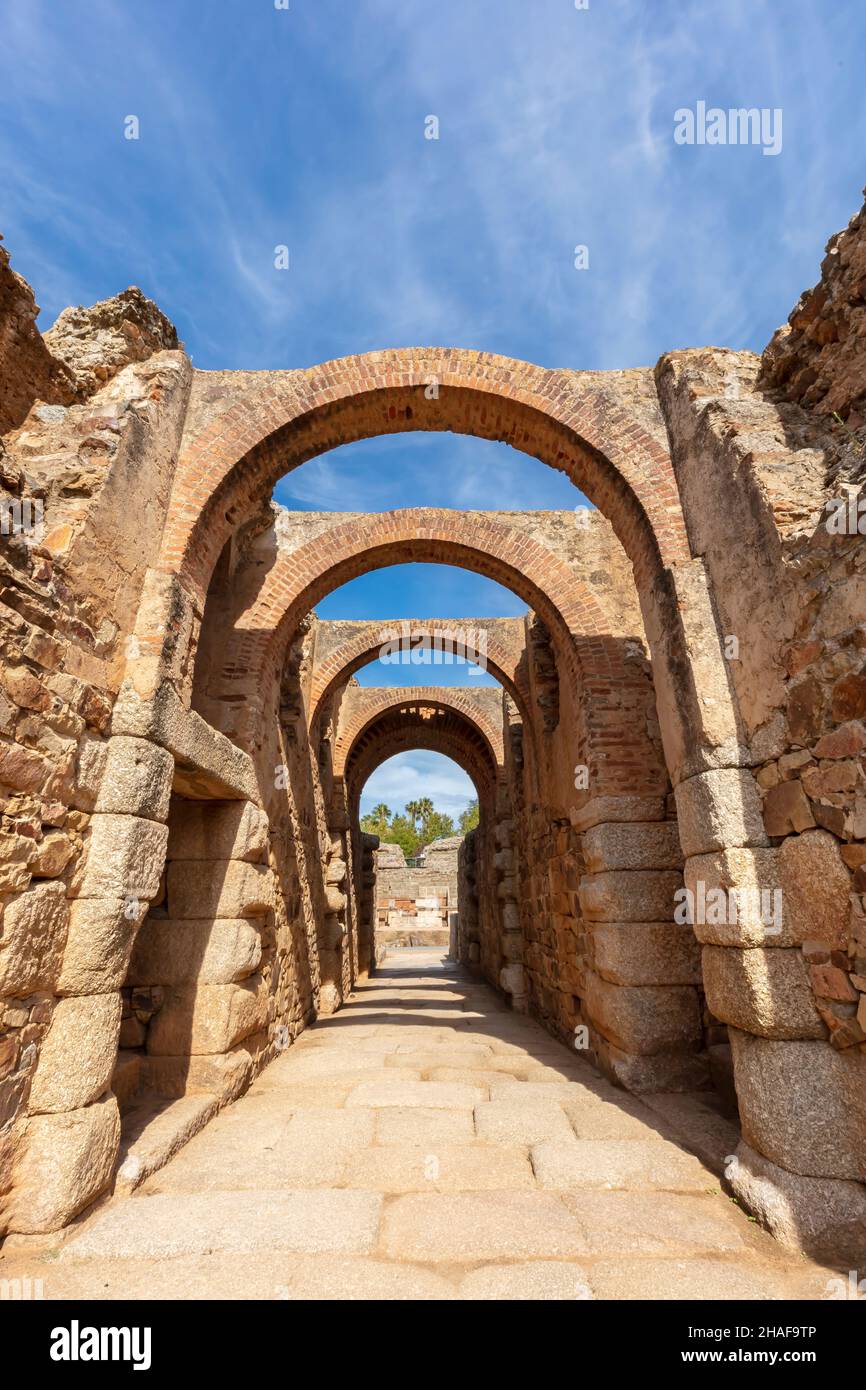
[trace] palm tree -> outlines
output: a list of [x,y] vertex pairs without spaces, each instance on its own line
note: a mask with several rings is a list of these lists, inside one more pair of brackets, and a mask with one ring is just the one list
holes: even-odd
[[405,804],[405,812],[410,818],[414,832],[417,827],[417,821],[421,813],[422,802],[419,800],[413,800]]
[[382,802],[373,807],[370,814],[373,820],[378,824],[386,826],[390,820],[391,816],[391,809]]

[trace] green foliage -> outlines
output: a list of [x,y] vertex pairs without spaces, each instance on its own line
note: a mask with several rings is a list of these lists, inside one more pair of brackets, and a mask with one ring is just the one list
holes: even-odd
[[479,804],[477,799],[470,802],[459,818],[459,827],[460,833],[465,835],[478,826],[479,822]]
[[425,845],[436,839],[452,836],[456,833],[453,820],[449,815],[432,810],[422,825],[422,840]]
[[[420,849],[435,839],[452,836],[457,832],[451,815],[436,810],[429,797],[407,802],[403,813],[392,814],[391,809],[382,802],[360,818],[361,829],[365,832],[377,835],[382,843],[399,843],[406,858],[414,858]],[[472,824],[477,823],[477,802],[475,802],[475,820]],[[468,813],[464,812],[461,818],[461,826]]]
[[383,837],[384,842],[399,844],[403,850],[404,856],[408,859],[414,857],[419,846],[420,841],[413,823],[405,815],[395,814],[392,819],[391,823]]

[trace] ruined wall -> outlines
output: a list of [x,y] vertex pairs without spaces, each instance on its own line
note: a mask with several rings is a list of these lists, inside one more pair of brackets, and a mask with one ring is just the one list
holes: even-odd
[[778,330],[763,353],[757,387],[823,416],[839,415],[852,432],[866,428],[866,206],[853,216],[847,228],[829,238],[819,284],[803,293],[785,325]]
[[[201,1123],[318,1013],[334,1011],[373,960],[373,847],[355,824],[362,776],[388,751],[437,740],[478,778],[481,822],[459,850],[460,957],[563,1039],[585,1027],[589,1053],[632,1090],[706,1086],[714,1049],[731,1049],[744,1138],[734,1190],[784,1238],[854,1249],[866,1228],[866,982],[866,587],[859,490],[862,483],[863,215],[832,246],[819,287],[803,300],[764,358],[710,348],[665,355],[653,373],[554,373],[482,354],[388,353],[304,372],[193,374],[169,324],[135,291],[62,317],[44,341],[35,335],[33,302],[0,265],[1,345],[12,368],[1,466],[7,527],[0,557],[0,906],[0,1127],[3,1221],[25,1232],[61,1226],[113,1182],[120,1149],[118,1098],[133,1109],[143,1095],[199,1097]],[[349,632],[319,650],[311,596],[366,569],[377,560],[458,560],[515,588],[530,606],[517,646],[513,621],[499,635],[506,690],[430,701],[410,691],[391,722],[327,663]],[[565,470],[610,513],[499,513],[289,514],[270,506],[269,487],[284,469],[352,437],[418,427],[419,382],[432,364],[447,386],[421,425],[504,439]],[[781,891],[785,914],[772,930],[756,911],[681,923],[672,908],[681,888]]]
[[422,852],[423,863],[407,866],[401,848],[395,845],[384,846],[377,851],[377,941],[383,945],[448,945],[449,913],[459,912],[458,857],[463,836],[454,836],[433,841]]
[[11,268],[9,252],[0,245],[0,436],[21,424],[35,402],[68,404],[74,397],[74,383],[64,364],[56,359],[35,324],[39,310],[31,286]]
[[[377,873],[381,900],[391,897],[414,898],[428,896],[428,890],[438,889],[450,897],[452,908],[456,909],[458,892],[457,888],[458,856],[462,836],[453,836],[433,841],[416,857],[424,860],[408,868],[400,846],[383,845],[377,853]],[[399,851],[402,863],[398,863],[393,853],[394,848]]]
[[[26,501],[35,505],[30,524],[0,538],[0,656],[2,660],[0,784],[2,803],[0,986],[3,1031],[0,1040],[0,1143],[6,1184],[26,1165],[27,1189],[18,1198],[15,1219],[24,1230],[61,1224],[109,1182],[118,1143],[117,1105],[107,1087],[116,1054],[123,969],[106,957],[105,934],[115,929],[128,943],[159,883],[167,833],[165,826],[172,759],[133,741],[110,740],[111,719],[146,565],[159,543],[191,375],[183,354],[149,350],[145,361],[117,358],[114,380],[90,396],[81,384],[60,394],[30,373],[28,388],[47,391],[3,438],[3,501],[12,508]],[[20,340],[20,325],[5,323],[3,341]],[[88,343],[87,311],[80,311],[80,343]],[[71,381],[76,354],[70,350],[64,382]],[[32,344],[15,361],[42,356]]]
[[[862,1242],[866,1075],[863,880],[866,791],[864,783],[866,640],[866,560],[858,499],[863,475],[864,221],[862,211],[829,246],[820,285],[805,295],[760,360],[751,354],[704,350],[662,358],[656,373],[690,538],[707,566],[723,633],[729,637],[726,686],[718,685],[718,699],[735,709],[738,771],[703,775],[727,780],[729,804],[739,827],[734,843],[687,844],[686,883],[695,888],[748,890],[780,905],[779,915],[751,910],[735,921],[697,922],[708,1004],[729,1027],[743,1133],[736,1189],[785,1240],[813,1239],[822,1222],[837,1222],[836,1243]],[[823,1139],[810,1117],[821,1111]],[[837,1181],[808,1186],[817,1174]]]

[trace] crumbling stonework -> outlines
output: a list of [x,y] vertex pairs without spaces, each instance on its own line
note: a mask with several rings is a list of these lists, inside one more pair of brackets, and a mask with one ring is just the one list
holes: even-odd
[[819,284],[803,293],[785,325],[778,330],[763,353],[759,385],[822,416],[838,414],[852,431],[866,427],[866,225],[866,207],[853,216],[847,228],[833,236],[827,245]]
[[441,946],[448,950],[450,937],[449,914],[459,912],[458,857],[463,837],[458,835],[434,840],[420,852],[414,864],[408,866],[400,845],[383,844],[376,854],[377,902],[376,944],[383,951],[389,946]]
[[[55,1231],[111,1187],[135,1187],[318,1017],[335,1013],[376,962],[377,908],[393,885],[357,815],[363,785],[381,761],[408,747],[451,756],[475,782],[481,820],[458,849],[456,953],[509,1003],[596,1063],[617,1086],[648,1095],[719,1091],[738,1111],[743,1140],[731,1187],[786,1242],[852,1261],[863,1257],[866,1117],[866,556],[859,521],[863,214],[833,246],[821,282],[764,357],[709,348],[666,354],[655,368],[615,374],[552,371],[482,353],[433,349],[380,352],[302,371],[194,372],[169,323],[136,291],[62,317],[44,340],[35,337],[33,297],[0,276],[7,388],[2,470],[6,526],[0,563],[0,1213],[3,1226],[18,1232]],[[350,440],[409,429],[452,430],[505,441],[568,473],[597,510],[522,513],[411,509],[383,514],[289,513],[270,502],[274,481],[302,461]],[[374,568],[415,560],[458,564],[508,585],[527,606],[523,618],[401,623],[321,623],[314,607],[333,588]],[[498,687],[359,687],[353,675],[389,642],[439,646],[469,634]]]
[[8,251],[0,245],[0,436],[20,425],[36,398],[51,403],[66,404],[72,400],[75,388],[71,375],[63,363],[55,358],[36,325],[38,310],[31,286],[12,269]]

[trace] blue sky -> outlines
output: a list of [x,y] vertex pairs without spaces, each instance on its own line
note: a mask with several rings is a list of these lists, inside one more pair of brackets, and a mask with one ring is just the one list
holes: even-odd
[[[63,0],[0,0],[0,225],[15,268],[35,285],[45,327],[67,303],[89,303],[137,283],[172,317],[198,368],[288,368],[378,347],[437,344],[486,349],[552,366],[604,369],[652,364],[664,350],[709,343],[759,350],[817,274],[825,240],[859,207],[864,180],[866,5],[853,0],[591,0],[586,12],[563,0],[291,0],[287,11],[268,0]],[[569,507],[581,500],[565,479],[501,446],[446,436],[404,436],[352,446],[306,465],[278,488],[278,501],[307,509],[386,508],[424,503],[460,507]],[[519,612],[515,599],[478,578],[418,566],[366,577],[320,605],[334,616]],[[678,146],[673,140],[674,112],[703,100],[710,105],[782,108],[783,148],[774,158],[755,147]],[[589,269],[573,267],[577,244],[589,247]],[[289,270],[275,270],[274,250],[289,247]],[[128,115],[139,118],[139,139],[123,138]],[[423,138],[429,115],[439,118],[439,140]]]

